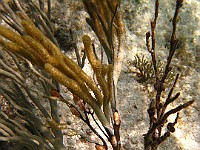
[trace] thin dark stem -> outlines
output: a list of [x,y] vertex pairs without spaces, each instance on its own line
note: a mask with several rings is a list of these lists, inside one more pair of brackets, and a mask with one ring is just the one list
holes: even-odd
[[48,0],[47,3],[48,8],[47,11],[47,15],[49,20],[51,20],[51,0]]
[[[96,131],[90,123],[90,121],[88,117],[87,111],[85,109],[84,113],[86,117],[86,119],[82,119],[88,126],[93,132],[95,134],[100,138],[103,143],[103,145],[107,147],[107,145],[105,141],[101,135]],[[94,118],[93,118],[96,123],[101,130],[102,130],[98,124],[95,120]],[[92,117],[93,117],[92,113],[90,113]],[[98,145],[100,145],[99,143]],[[104,133],[104,132],[103,131],[103,133]]]
[[109,138],[107,134],[105,132],[100,126],[98,122],[96,120],[93,113],[91,113],[91,115],[96,124],[103,134],[108,138]]

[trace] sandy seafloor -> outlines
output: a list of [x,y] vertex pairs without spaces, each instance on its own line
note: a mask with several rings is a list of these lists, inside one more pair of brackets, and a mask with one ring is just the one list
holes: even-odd
[[[150,27],[150,22],[153,18],[154,14],[154,0],[122,0],[121,8],[122,8],[126,26],[126,42],[125,55],[123,67],[119,81],[118,86],[119,105],[122,122],[121,133],[123,148],[127,150],[143,150],[143,135],[148,131],[148,117],[147,110],[150,98],[148,96],[153,90],[152,85],[145,86],[135,80],[135,75],[132,73],[127,73],[130,66],[128,62],[133,61],[136,54],[141,56],[145,55],[146,59],[150,59],[150,55],[146,49],[145,42],[145,33],[149,31]],[[176,126],[176,132],[172,134],[164,143],[159,146],[159,150],[196,150],[200,149],[200,79],[200,9],[200,1],[196,0],[188,0],[184,2],[179,15],[179,21],[177,29],[177,37],[179,40],[179,46],[172,63],[174,67],[174,73],[180,72],[181,76],[176,87],[176,92],[180,91],[181,95],[177,102],[173,103],[172,108],[183,102],[194,99],[195,103],[193,106],[180,112],[180,118]],[[81,37],[85,34],[89,34],[94,41],[95,45],[98,50],[98,41],[84,19],[87,15],[79,1],[73,1],[69,0],[63,2],[63,5],[59,9],[64,13],[65,17],[61,17],[59,21],[66,20],[68,28],[72,28],[77,37],[79,49],[83,48],[81,41]],[[159,18],[158,16],[156,35],[157,41],[156,39],[157,58],[166,63],[169,41],[171,33],[171,20],[174,14],[175,2],[170,0],[164,0],[160,2]],[[78,137],[75,136],[70,138],[66,138],[66,145],[68,145],[70,149],[94,149],[93,144],[84,143],[80,141]],[[78,122],[78,124],[72,121],[79,121],[75,118],[68,118],[67,120],[71,119],[72,125],[77,127],[77,129],[81,129],[86,128]],[[86,61],[85,71],[90,72],[90,67]],[[168,120],[173,121],[175,116],[171,116]],[[165,94],[162,99],[166,98]]]
[[[145,42],[145,33],[149,31],[150,27],[150,22],[153,18],[154,14],[154,0],[122,0],[121,8],[123,11],[126,27],[126,41],[125,54],[122,72],[119,80],[118,87],[119,105],[122,122],[121,131],[122,145],[125,150],[143,150],[143,136],[148,130],[149,121],[148,120],[147,108],[150,101],[150,93],[153,93],[153,87],[149,84],[147,87],[143,84],[137,82],[135,78],[135,74],[129,71],[130,67],[134,72],[134,68],[129,65],[129,62],[133,61],[136,54],[141,56],[145,55],[146,59],[150,59],[150,55],[146,49]],[[172,108],[181,103],[194,99],[195,101],[193,106],[180,112],[180,118],[176,126],[176,132],[172,134],[164,143],[159,146],[159,150],[200,150],[200,73],[200,4],[200,0],[185,0],[181,9],[179,16],[179,20],[177,32],[177,37],[179,40],[179,46],[172,63],[175,69],[175,73],[179,72],[181,76],[176,87],[175,92],[181,91],[181,97],[170,107]],[[68,29],[72,29],[74,34],[77,38],[77,45],[79,49],[83,49],[83,45],[81,42],[81,37],[85,34],[90,35],[94,41],[95,45],[98,51],[99,44],[97,39],[85,21],[85,17],[88,16],[83,7],[80,0],[53,0],[53,17],[56,18],[57,28],[61,25]],[[174,14],[175,2],[171,0],[162,0],[160,3],[159,17],[158,17],[156,33],[157,53],[157,57],[164,62],[166,61],[171,30],[171,20]],[[82,132],[87,131],[87,134],[91,134],[85,125],[77,118],[71,115],[65,105],[60,104],[60,113],[62,116],[62,122],[68,122],[69,128],[62,131],[66,134],[71,136],[64,136],[64,141],[67,148],[71,150],[93,150],[95,145],[82,141],[80,137],[73,133],[72,129],[80,130]],[[92,75],[91,69],[87,60],[84,69],[88,73]],[[75,55],[71,50],[70,52],[65,52],[75,59]],[[173,121],[174,115],[168,119]],[[65,96],[69,96],[65,93],[61,93]],[[167,96],[163,95],[163,101]],[[90,136],[95,139],[93,135]]]

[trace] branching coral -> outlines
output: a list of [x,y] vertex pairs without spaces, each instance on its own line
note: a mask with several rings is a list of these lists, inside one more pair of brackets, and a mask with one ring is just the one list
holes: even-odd
[[[165,66],[164,72],[160,77],[159,75],[157,63],[156,58],[156,37],[155,35],[156,23],[158,15],[159,4],[159,0],[156,0],[155,5],[155,17],[153,21],[151,23],[151,35],[149,31],[146,34],[146,45],[148,50],[151,55],[154,71],[156,80],[154,86],[156,93],[155,99],[152,100],[149,107],[148,112],[150,120],[150,126],[148,132],[144,136],[144,140],[145,150],[155,150],[158,148],[159,144],[166,140],[170,135],[170,133],[176,132],[174,127],[178,120],[179,116],[179,111],[191,105],[194,101],[194,100],[189,101],[170,110],[166,111],[167,106],[176,100],[177,100],[180,95],[180,92],[176,93],[174,96],[172,95],[174,91],[175,86],[178,80],[179,74],[177,74],[173,85],[170,90],[166,99],[164,103],[161,100],[161,95],[165,89],[164,84],[166,81],[167,77],[171,70],[172,69],[170,65],[173,56],[176,49],[176,44],[177,46],[178,41],[176,38],[176,32],[178,13],[182,5],[183,0],[177,0],[176,3],[176,7],[172,23],[173,27],[171,36],[169,52],[166,65]],[[170,115],[176,113],[177,113],[177,115],[175,121],[171,123],[167,121],[167,119]],[[162,128],[163,128],[166,123],[167,125],[167,130],[163,135],[162,132]],[[150,36],[152,41],[150,47]]]

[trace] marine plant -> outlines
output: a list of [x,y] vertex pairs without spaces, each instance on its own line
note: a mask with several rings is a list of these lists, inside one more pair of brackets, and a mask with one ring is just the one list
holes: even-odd
[[[190,106],[193,102],[194,104],[194,100],[189,101],[182,104],[174,108],[168,110],[167,107],[172,103],[179,98],[180,94],[180,92],[173,94],[174,92],[175,87],[179,77],[179,74],[177,74],[174,80],[174,82],[168,93],[165,100],[163,101],[161,97],[162,93],[165,91],[165,87],[166,81],[168,75],[171,71],[172,69],[171,65],[172,59],[176,50],[178,40],[176,36],[176,30],[178,21],[178,14],[183,2],[183,0],[177,0],[176,2],[176,6],[174,16],[172,22],[172,29],[170,43],[169,51],[166,64],[165,65],[164,72],[160,77],[158,70],[158,65],[156,55],[156,39],[155,32],[159,9],[159,0],[156,0],[155,5],[155,15],[154,19],[151,23],[151,33],[149,32],[146,33],[146,45],[147,49],[151,56],[155,77],[154,89],[156,92],[155,98],[151,100],[149,107],[147,111],[148,112],[150,121],[149,122],[149,128],[148,132],[144,135],[144,142],[145,150],[157,150],[159,145],[163,142],[169,137],[171,133],[175,132],[175,126],[178,121],[179,117],[179,111]],[[168,121],[168,117],[173,114],[176,114],[176,117],[173,123]],[[167,128],[163,134],[163,129],[166,124]],[[151,46],[150,43],[150,37],[151,39]]]

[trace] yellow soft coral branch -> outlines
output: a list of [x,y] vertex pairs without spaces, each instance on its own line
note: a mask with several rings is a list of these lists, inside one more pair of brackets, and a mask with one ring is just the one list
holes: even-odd
[[97,87],[97,86],[94,82],[91,77],[86,74],[78,65],[67,56],[63,56],[66,58],[64,60],[66,65],[67,63],[69,67],[74,70],[75,73],[86,83],[89,88],[93,91],[99,106],[101,106],[103,101],[103,98],[101,92]]
[[[23,26],[24,31],[21,35],[16,33],[9,29],[5,28],[0,28],[6,30],[0,30],[0,35],[9,40],[9,42],[0,37],[0,43],[6,48],[16,54],[18,54],[24,57],[43,68],[54,78],[60,83],[66,86],[72,93],[76,95],[82,99],[91,106],[98,117],[103,126],[107,128],[111,131],[111,128],[109,124],[108,113],[104,114],[101,108],[102,103],[108,100],[107,85],[105,78],[106,73],[102,74],[102,65],[100,61],[94,61],[94,68],[93,68],[97,74],[97,79],[100,85],[103,92],[103,96],[101,91],[92,79],[92,78],[87,75],[75,62],[68,57],[62,54],[59,48],[48,39],[40,30],[36,28],[33,22],[29,19],[25,17],[21,17],[24,19],[21,22],[22,28]],[[95,96],[91,96],[91,92],[93,92]],[[92,60],[91,58],[88,59]]]
[[44,35],[40,30],[36,28],[34,24],[30,23],[30,21],[24,20],[22,20],[21,23],[26,33],[32,37],[37,41],[42,44],[49,53],[51,55],[60,59],[64,58],[63,57],[62,53],[61,53],[59,48],[54,44],[45,36]]
[[[2,45],[13,52],[21,55],[28,59],[34,63],[36,63],[43,67],[45,63],[49,63],[53,65],[54,67],[57,66],[60,71],[67,75],[71,78],[75,80],[79,83],[86,88],[84,84],[84,81],[88,86],[94,93],[99,106],[103,105],[102,104],[103,99],[100,91],[92,80],[92,78],[87,75],[79,66],[68,57],[63,55],[60,51],[58,47],[54,44],[46,37],[45,37],[41,31],[37,29],[31,20],[22,20],[22,25],[26,33],[24,31],[24,35],[20,35],[13,31],[9,29],[4,27],[0,28],[0,35],[14,42],[7,42],[2,39],[0,41]],[[34,58],[38,58],[35,61]]]
[[83,44],[84,42],[84,46],[87,56],[87,57],[91,65],[94,70],[94,71],[99,72],[102,70],[102,65],[101,61],[97,60],[92,48],[92,43],[90,37],[88,35],[84,35],[82,38]]
[[27,47],[27,45],[23,40],[21,36],[21,35],[18,34],[10,29],[6,27],[1,26],[0,29],[0,35],[13,42],[16,43],[22,47]]
[[113,99],[113,66],[114,65],[110,64],[108,66],[107,77],[108,92],[109,90],[108,94],[109,92],[109,101],[110,103]]
[[34,63],[35,63],[37,62],[35,57],[28,52],[23,49],[25,48],[20,47],[20,46],[13,42],[6,41],[0,37],[0,44],[8,50],[14,53],[14,54],[18,54],[26,58]]
[[51,74],[53,78],[57,80],[60,83],[64,85],[73,93],[82,99],[91,106],[96,114],[103,125],[109,129],[110,129],[110,127],[109,123],[107,119],[103,113],[95,100],[90,96],[89,92],[85,91],[81,88],[77,82],[69,78],[64,74],[57,69],[52,66],[53,65],[46,63],[44,69]]
[[[11,42],[6,41],[1,38],[0,43],[7,49],[11,51],[16,54],[18,54],[26,58],[32,62],[32,63],[37,64],[41,66],[42,65],[41,61],[43,60],[40,55],[37,54],[24,40],[22,36],[8,28],[4,27],[1,26],[0,31],[0,35],[7,39],[11,41]],[[38,58],[39,58],[41,59],[38,60]],[[37,60],[36,59],[37,56]]]
[[57,81],[63,85],[65,85],[70,91],[78,96],[82,99],[86,101],[88,104],[92,102],[91,101],[86,93],[84,93],[82,89],[79,84],[79,83],[65,75],[65,74],[61,72],[50,64],[48,63],[46,63],[44,67],[45,70],[52,75],[52,77],[56,79]]
[[103,99],[103,110],[108,120],[109,120],[110,117],[108,116],[110,115],[109,110],[109,101],[108,88],[105,78],[103,74],[103,66],[101,62],[101,61],[98,60],[95,55],[92,48],[92,43],[90,37],[88,35],[84,35],[82,39],[84,44],[84,47],[86,51],[87,57],[95,73],[96,77],[97,80],[102,90],[104,98]]
[[30,36],[29,35],[25,35],[24,37],[23,35],[23,39],[34,51],[35,49],[35,52],[39,54],[39,56],[42,60],[44,62],[53,63],[51,62],[56,63],[58,62],[54,59],[53,58],[53,57],[49,55],[48,51],[44,48],[44,46],[39,43],[34,39]]

